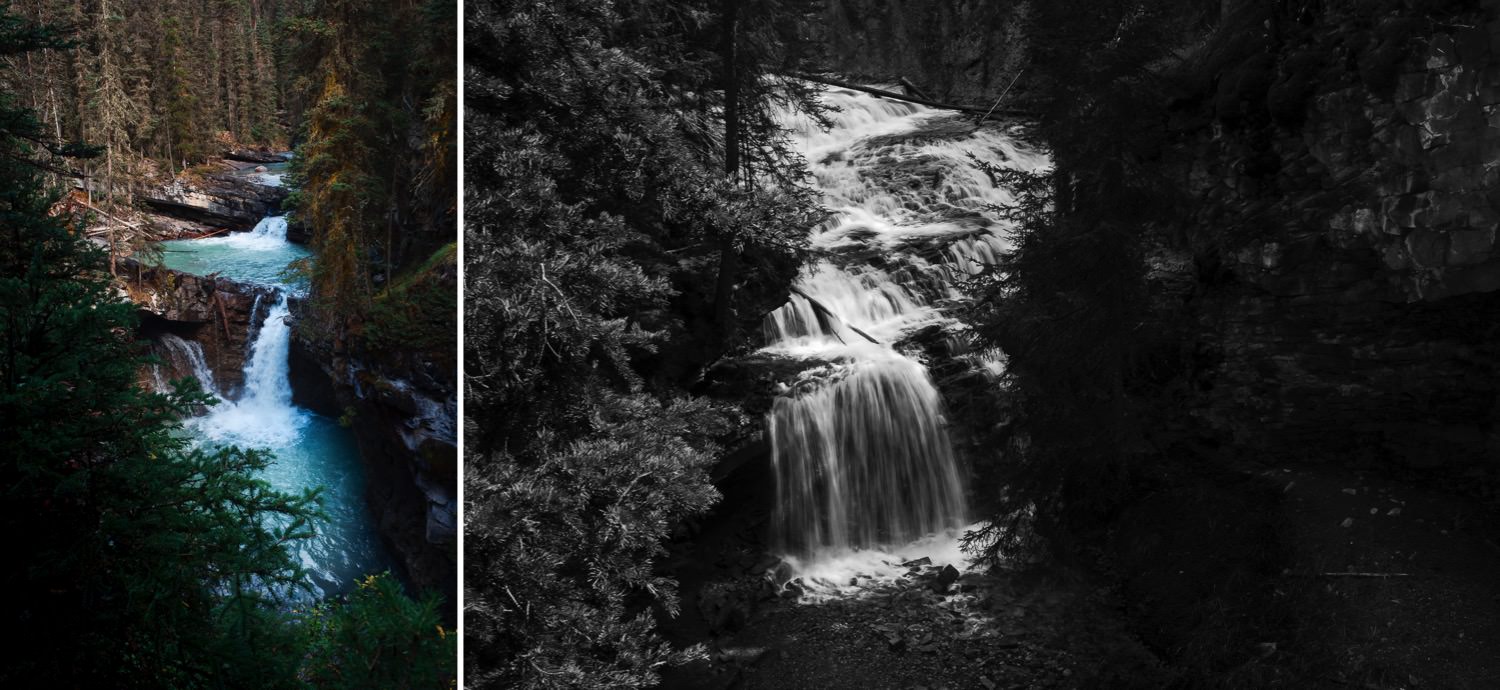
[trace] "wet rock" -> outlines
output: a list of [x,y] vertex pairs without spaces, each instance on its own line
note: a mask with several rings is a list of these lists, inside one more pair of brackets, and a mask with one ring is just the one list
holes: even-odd
[[207,364],[222,393],[234,397],[243,383],[243,370],[251,332],[257,316],[254,312],[257,299],[264,299],[270,295],[269,288],[241,283],[219,276],[199,276],[161,267],[148,266],[133,257],[126,257],[118,262],[119,278],[127,297],[143,314],[142,333],[149,339],[154,331],[170,332],[199,343]]
[[781,565],[785,565],[779,557],[769,554],[765,554],[749,569],[749,573],[753,575],[758,575],[776,568]]
[[938,571],[936,578],[932,583],[932,590],[937,593],[942,594],[947,592],[951,585],[959,579],[960,573],[953,565],[948,564]]
[[785,586],[791,581],[794,574],[792,566],[788,563],[784,562],[779,562],[771,572],[772,580],[777,586]]
[[288,194],[286,188],[262,185],[246,177],[228,174],[211,173],[203,176],[179,176],[167,184],[137,192],[136,200],[157,212],[215,227],[247,231],[266,216],[279,214],[282,202]]
[[[383,540],[400,569],[418,590],[440,593],[446,599],[441,611],[446,621],[457,620],[457,471],[456,369],[430,353],[382,349],[374,352],[347,338],[327,339],[302,326],[308,305],[300,301],[292,301],[293,362],[299,362],[300,378],[321,376],[332,389],[332,400],[319,403],[337,408],[348,419],[366,469],[365,495]],[[435,279],[456,283],[456,265],[442,269]]]
[[924,557],[901,563],[901,567],[908,568],[914,568],[927,565],[931,565],[931,558],[923,556]]
[[223,154],[225,159],[236,161],[263,164],[267,164],[285,162],[287,154],[272,151],[266,148],[254,149],[241,148],[228,150]]

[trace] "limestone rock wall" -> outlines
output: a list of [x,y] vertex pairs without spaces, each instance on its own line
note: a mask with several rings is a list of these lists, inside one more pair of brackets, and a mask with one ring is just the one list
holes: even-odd
[[253,183],[244,177],[225,173],[213,173],[196,178],[176,177],[166,184],[137,193],[137,201],[154,211],[207,225],[238,230],[248,230],[266,216],[278,214],[287,193],[285,188]]
[[[304,329],[306,304],[293,301],[294,331],[291,374],[297,403],[350,422],[367,469],[366,496],[384,540],[415,586],[445,594],[448,619],[456,620],[458,473],[456,367],[450,362],[434,361],[421,353],[363,351],[344,337],[325,338]],[[451,276],[456,290],[456,274]]]
[[143,312],[145,335],[157,331],[174,332],[199,342],[206,361],[222,391],[231,397],[237,396],[244,382],[243,370],[253,329],[257,320],[256,304],[270,299],[269,288],[243,284],[221,277],[204,277],[161,267],[148,267],[131,258],[124,258],[119,263],[120,278],[128,297]]
[[[1270,61],[1258,53],[1224,69],[1216,92],[1173,111],[1170,128],[1176,144],[1164,166],[1184,190],[1189,219],[1174,230],[1163,264],[1178,266],[1178,297],[1198,324],[1200,369],[1190,412],[1198,424],[1234,447],[1292,459],[1500,471],[1500,246],[1500,19],[1492,5],[1437,20],[1397,17],[1371,21],[1329,2],[1313,28],[1322,37],[1280,45]],[[1234,91],[1247,83],[1265,84],[1263,92]]]

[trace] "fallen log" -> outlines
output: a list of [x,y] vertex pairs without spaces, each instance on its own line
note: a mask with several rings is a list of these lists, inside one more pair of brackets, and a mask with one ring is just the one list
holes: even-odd
[[285,162],[284,158],[279,154],[266,151],[261,151],[250,149],[231,149],[222,153],[225,159],[243,162],[262,164],[271,164]]
[[978,114],[982,119],[1000,119],[1033,118],[1039,116],[1035,112],[1013,109],[996,110],[977,106],[944,103],[861,85],[821,76],[802,73],[782,73],[783,76],[826,85],[858,91],[886,98],[908,102],[933,108]]
[[[841,323],[855,333],[863,337],[873,344],[880,345],[879,341],[841,318],[817,300],[794,286],[790,291],[806,300],[816,310],[832,321]],[[834,329],[834,336],[843,342],[843,340]]]
[[107,212],[83,200],[75,200],[75,203],[86,207],[105,217],[133,230],[138,228],[139,224],[126,221]]
[[901,77],[899,82],[908,93],[927,100],[933,100],[926,93],[905,77]]

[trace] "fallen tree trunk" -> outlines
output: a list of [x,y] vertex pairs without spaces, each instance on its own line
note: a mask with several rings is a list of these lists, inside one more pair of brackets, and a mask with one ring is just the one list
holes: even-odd
[[[855,333],[863,337],[873,344],[880,345],[878,341],[868,334],[841,318],[816,299],[796,287],[791,287],[790,292],[803,298],[816,310],[822,314],[832,322],[842,323],[846,327]],[[834,328],[832,334],[842,342],[842,338]]]
[[899,82],[907,92],[921,98],[931,100],[930,96],[908,79],[905,77],[901,77]]
[[948,104],[851,83],[826,77],[801,73],[783,73],[784,76],[840,88],[858,91],[886,98],[908,102],[933,108],[972,113],[983,119],[999,119],[1036,118],[1038,113],[1013,109],[993,110],[985,107],[955,104]]

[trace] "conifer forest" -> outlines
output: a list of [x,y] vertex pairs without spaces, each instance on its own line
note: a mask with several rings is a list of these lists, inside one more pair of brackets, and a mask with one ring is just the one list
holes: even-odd
[[494,0],[464,3],[464,437],[463,684],[475,688],[1489,688],[1500,682],[1500,479],[1496,361],[1500,4],[1486,0],[920,0]]
[[3,574],[9,635],[0,674],[4,687],[151,688],[435,688],[456,686],[457,630],[456,564],[457,130],[457,4],[449,2],[35,0],[0,4],[0,470],[5,494],[0,519],[17,548]]
[[1491,690],[1500,676],[1500,0],[0,0],[0,530],[10,537],[0,687],[564,690],[1249,690]]

